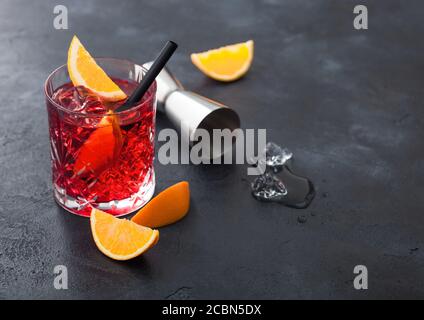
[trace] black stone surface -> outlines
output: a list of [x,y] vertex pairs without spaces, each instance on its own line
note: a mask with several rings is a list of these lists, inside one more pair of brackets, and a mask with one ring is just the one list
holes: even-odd
[[[363,1],[369,8],[369,30],[359,31],[353,29],[353,8],[359,1],[304,0],[220,1],[60,1],[69,8],[69,30],[54,30],[53,25],[53,8],[57,1],[31,1],[1,0],[0,9],[0,298],[114,298],[172,299],[231,298],[321,298],[424,298],[424,202],[423,93],[424,81],[423,2],[394,0]],[[156,165],[158,191],[182,179],[190,181],[192,193],[191,211],[183,221],[161,230],[161,238],[157,247],[139,259],[124,263],[109,260],[97,250],[91,236],[88,220],[64,212],[54,203],[50,179],[49,144],[43,90],[44,80],[53,69],[66,61],[67,48],[73,34],[77,34],[94,55],[125,58],[139,62],[149,61],[169,38],[181,45],[169,66],[186,87],[231,106],[241,115],[243,128],[268,128],[268,139],[290,148],[295,154],[294,171],[312,178],[319,194],[308,209],[300,210],[254,200],[250,194],[246,166]],[[231,84],[220,84],[206,78],[190,63],[189,53],[250,39],[255,40],[255,60],[246,78]],[[365,264],[369,272],[369,290],[357,292],[352,286],[354,265]],[[67,265],[69,274],[69,290],[54,290],[54,265]],[[169,122],[159,115],[158,129],[169,127]]]

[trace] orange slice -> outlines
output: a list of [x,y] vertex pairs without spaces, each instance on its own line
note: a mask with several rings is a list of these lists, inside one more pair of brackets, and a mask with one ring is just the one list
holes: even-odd
[[123,145],[123,139],[120,127],[119,126],[117,117],[114,115],[105,115],[99,123],[99,127],[91,133],[87,140],[82,145],[77,155],[73,169],[74,174],[81,175],[83,176],[90,172],[97,176],[98,175],[113,164],[118,157]]
[[90,217],[91,228],[94,240],[98,248],[102,253],[111,258],[117,260],[128,260],[136,257],[144,253],[156,244],[159,239],[159,231],[144,227],[125,219],[119,219],[102,211],[93,208]]
[[70,77],[74,86],[84,86],[106,101],[117,101],[125,99],[127,96],[108,76],[95,61],[84,47],[76,36],[74,36],[71,42],[68,52],[68,59],[67,64]]
[[175,222],[183,218],[187,213],[189,209],[190,196],[189,185],[188,181],[182,181],[164,190],[144,206],[140,211],[136,213],[131,220],[137,224],[153,228],[161,227]]
[[253,39],[246,42],[230,45],[200,53],[195,53],[191,54],[191,60],[193,64],[208,76],[216,80],[223,81],[233,81],[238,79],[245,75],[249,69],[253,60],[254,44]]

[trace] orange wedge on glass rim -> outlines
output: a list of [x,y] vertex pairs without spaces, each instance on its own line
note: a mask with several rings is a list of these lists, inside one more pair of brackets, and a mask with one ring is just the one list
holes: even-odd
[[120,219],[102,211],[93,208],[91,213],[90,220],[92,235],[97,246],[100,251],[107,256],[115,260],[128,260],[139,256],[154,246],[159,241],[159,231],[150,229],[150,228],[139,225],[126,219]]
[[127,96],[109,77],[91,56],[89,52],[84,47],[76,36],[74,36],[71,42],[68,52],[68,59],[67,64],[69,75],[74,86],[83,86],[98,96],[105,101],[117,101],[125,99]]
[[186,181],[182,181],[164,190],[151,200],[141,209],[135,214],[131,220],[132,221],[140,225],[152,228],[156,228],[171,224],[176,222],[183,218],[188,213],[190,202],[190,198],[189,183]]
[[254,51],[254,44],[253,40],[249,40],[249,41],[241,43],[225,46],[217,49],[213,49],[205,52],[191,54],[191,60],[194,65],[206,75],[216,80],[227,82],[237,80],[246,74],[250,67],[253,59]]

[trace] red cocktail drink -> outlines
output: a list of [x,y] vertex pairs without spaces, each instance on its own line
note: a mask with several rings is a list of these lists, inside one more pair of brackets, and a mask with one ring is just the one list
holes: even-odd
[[[51,74],[46,82],[46,96],[51,147],[52,175],[55,197],[58,203],[67,210],[80,215],[89,216],[93,206],[114,215],[123,215],[139,209],[150,199],[154,191],[154,172],[153,168],[156,98],[156,84],[154,83],[140,101],[129,110],[120,112],[115,110],[125,101],[105,102],[83,87],[74,87],[68,76],[65,65]],[[97,59],[98,63],[111,77],[116,84],[129,96],[145,73],[143,68],[127,61],[111,59]]]

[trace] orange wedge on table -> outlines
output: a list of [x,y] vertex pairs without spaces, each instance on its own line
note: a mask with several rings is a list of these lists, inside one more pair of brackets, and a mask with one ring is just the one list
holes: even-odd
[[95,61],[84,47],[76,36],[74,36],[71,42],[68,52],[68,59],[67,64],[70,77],[74,86],[83,86],[90,90],[105,101],[117,101],[125,99],[127,96],[108,76]]
[[182,181],[166,189],[160,193],[143,207],[140,211],[136,213],[131,220],[137,224],[153,228],[161,227],[175,222],[183,218],[188,213],[190,201],[190,196],[189,185],[187,181]]
[[111,258],[117,260],[128,260],[136,257],[144,253],[155,245],[159,239],[159,231],[144,227],[125,219],[119,219],[105,212],[93,208],[91,214],[90,219],[92,234],[95,242],[98,248],[102,253]]
[[206,75],[216,80],[223,81],[228,81],[226,82],[237,80],[247,73],[252,63],[254,50],[254,43],[252,39],[246,42],[230,45],[200,53],[195,53],[191,54],[191,62]]

